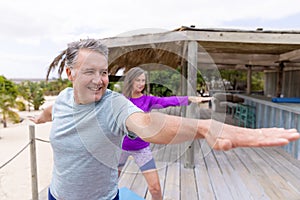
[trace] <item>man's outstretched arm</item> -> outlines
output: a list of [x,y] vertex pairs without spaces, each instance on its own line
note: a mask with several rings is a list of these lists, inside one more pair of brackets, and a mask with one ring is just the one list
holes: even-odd
[[134,113],[127,119],[126,123],[128,130],[133,132],[144,140],[148,142],[162,144],[179,143],[200,138],[205,138],[211,147],[217,150],[227,150],[238,147],[252,147],[275,146],[280,146],[285,145],[292,141],[299,139],[300,136],[296,129],[271,128],[255,129],[244,128],[226,124],[213,120],[201,120],[178,117],[178,116],[167,115],[156,112],[151,113]]
[[42,112],[40,115],[36,116],[29,116],[28,118],[32,121],[37,124],[44,123],[51,121],[52,121],[52,109],[53,105],[49,105],[51,106],[46,107]]

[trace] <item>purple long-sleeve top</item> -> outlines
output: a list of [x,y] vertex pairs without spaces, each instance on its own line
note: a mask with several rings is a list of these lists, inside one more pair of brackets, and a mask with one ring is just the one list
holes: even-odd
[[[153,109],[157,109],[164,108],[171,106],[181,106],[188,105],[188,97],[186,96],[178,96],[164,97],[148,96],[144,95],[138,98],[130,98],[129,100],[134,104],[145,112],[149,112]],[[144,141],[140,138],[138,137],[134,139],[130,139],[129,137],[125,136],[123,141],[122,148],[124,150],[139,150],[149,146],[149,143]]]

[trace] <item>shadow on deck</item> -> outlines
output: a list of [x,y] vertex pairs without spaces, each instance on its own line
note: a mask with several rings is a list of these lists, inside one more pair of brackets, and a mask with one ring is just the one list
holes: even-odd
[[[235,149],[227,152],[217,151],[212,151],[204,141],[199,140],[194,142],[195,146],[195,168],[191,169],[184,167],[184,156],[182,156],[189,144],[173,145],[152,145],[154,157],[156,161],[163,193],[164,200],[178,200],[217,199],[234,199],[238,200],[257,199],[284,199],[295,200],[300,198],[300,161],[293,158],[281,148],[249,148]],[[129,160],[126,165],[119,182],[119,187],[127,187],[145,199],[150,200],[151,196],[148,191],[146,182],[133,160]]]

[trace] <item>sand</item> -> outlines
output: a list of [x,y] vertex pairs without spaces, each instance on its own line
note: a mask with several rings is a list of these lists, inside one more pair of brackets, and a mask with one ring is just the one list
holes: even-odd
[[[8,164],[0,169],[0,200],[11,200],[32,199],[31,186],[30,150],[29,146]],[[8,124],[8,128],[3,128],[3,124],[0,124],[0,166],[1,166],[14,156],[29,143],[29,125],[35,125],[35,131],[36,137],[44,140],[49,141],[49,135],[52,122],[43,124],[36,125],[26,118],[28,115],[38,115],[41,111],[32,111],[30,112],[19,112],[19,115],[25,120],[19,124]],[[51,143],[38,141],[36,139],[37,163],[38,189],[40,192],[49,186],[51,177],[52,169],[52,152],[50,144]],[[55,97],[46,97],[46,101],[41,108],[42,109],[54,102]]]

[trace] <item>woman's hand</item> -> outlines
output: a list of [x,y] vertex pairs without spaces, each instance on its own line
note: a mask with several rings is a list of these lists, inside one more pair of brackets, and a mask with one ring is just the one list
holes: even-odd
[[208,102],[213,98],[211,97],[207,97],[193,96],[189,96],[188,99],[190,102],[195,103],[203,103]]

